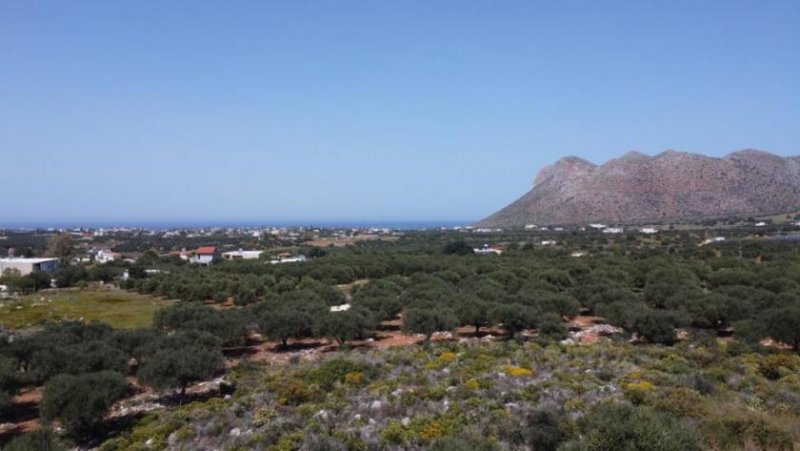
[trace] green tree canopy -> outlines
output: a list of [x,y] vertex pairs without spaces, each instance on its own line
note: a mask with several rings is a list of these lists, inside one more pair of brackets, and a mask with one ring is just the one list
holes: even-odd
[[52,236],[48,239],[47,248],[47,255],[58,258],[63,262],[67,262],[74,252],[73,238],[68,232],[63,232]]
[[425,335],[425,341],[430,340],[432,334],[438,331],[449,331],[458,325],[458,319],[451,309],[442,307],[432,309],[420,308],[410,308],[406,310],[403,321],[405,330],[413,333],[417,333]]
[[338,312],[327,312],[318,317],[317,322],[315,327],[317,335],[335,339],[338,343],[343,344],[348,340],[357,339],[362,339],[366,337],[367,331],[375,327],[375,323],[370,312],[364,309],[358,308],[350,308],[349,310]]
[[462,255],[470,255],[474,254],[473,247],[464,241],[460,240],[458,241],[450,242],[445,245],[443,251],[445,254]]
[[475,334],[478,335],[481,327],[490,325],[490,318],[489,314],[492,307],[491,303],[483,301],[477,298],[469,298],[461,304],[457,310],[457,314],[459,321],[462,325],[467,325],[475,327]]
[[97,425],[113,402],[124,396],[128,391],[127,383],[120,373],[108,371],[75,375],[64,374],[56,376],[45,385],[40,409],[43,418],[47,420],[58,419],[65,428],[73,435],[80,436],[87,434]]
[[259,326],[263,334],[270,339],[278,341],[285,347],[287,345],[290,338],[298,339],[309,336],[313,333],[313,320],[312,316],[305,312],[288,306],[283,306],[273,309],[265,309],[259,314],[258,319]]
[[767,310],[758,316],[757,322],[761,331],[764,336],[769,336],[774,339],[790,345],[795,352],[800,352],[800,306],[790,306],[786,307]]
[[511,338],[513,338],[522,330],[536,327],[536,312],[533,308],[518,304],[498,304],[491,310],[490,317],[496,322],[502,324]]
[[158,389],[179,388],[183,398],[188,384],[210,378],[217,371],[222,369],[224,362],[218,339],[212,335],[202,332],[193,332],[178,332],[165,337],[153,344],[148,354],[144,357],[137,373],[140,379],[146,384]]

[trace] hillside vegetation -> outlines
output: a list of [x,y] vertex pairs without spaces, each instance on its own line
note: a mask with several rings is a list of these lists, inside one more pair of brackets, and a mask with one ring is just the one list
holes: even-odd
[[[8,441],[8,449],[68,445],[114,449],[335,449],[545,449],[580,450],[792,449],[800,443],[800,250],[797,242],[754,236],[750,230],[729,230],[727,240],[703,245],[705,232],[663,232],[653,235],[568,232],[553,235],[558,244],[541,246],[542,232],[516,232],[475,237],[456,232],[411,233],[395,242],[370,242],[320,253],[305,263],[273,265],[260,261],[219,262],[209,267],[191,266],[170,257],[151,257],[136,265],[108,266],[109,271],[127,269],[131,277],[117,282],[124,289],[180,301],[155,311],[151,326],[130,329],[130,322],[88,323],[66,314],[34,330],[11,330],[0,351],[0,413],[6,421],[32,431]],[[504,253],[480,258],[471,249],[489,241]],[[82,285],[85,281],[59,273],[56,279]],[[64,296],[89,293],[64,289]]]

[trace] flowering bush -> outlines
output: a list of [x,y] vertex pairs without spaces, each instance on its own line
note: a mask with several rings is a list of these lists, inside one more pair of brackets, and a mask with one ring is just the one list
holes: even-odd
[[533,375],[533,371],[529,369],[517,366],[511,365],[506,365],[504,368],[505,375],[506,374],[513,377],[529,377]]

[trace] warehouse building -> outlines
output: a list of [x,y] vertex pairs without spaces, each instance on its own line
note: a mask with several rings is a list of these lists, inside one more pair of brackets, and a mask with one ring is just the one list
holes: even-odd
[[10,258],[0,258],[0,274],[3,274],[7,270],[17,270],[22,277],[36,271],[51,273],[55,272],[58,268],[59,260],[54,258]]

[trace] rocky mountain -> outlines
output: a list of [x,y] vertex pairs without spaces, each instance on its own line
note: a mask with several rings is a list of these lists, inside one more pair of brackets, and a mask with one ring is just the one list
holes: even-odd
[[800,157],[782,157],[758,150],[743,150],[718,158],[676,151],[667,151],[651,157],[637,152],[631,152],[598,166],[578,157],[566,157],[542,169],[535,178],[533,188],[517,200],[476,224],[481,227],[511,227],[527,225],[582,224],[590,222],[605,222],[621,224],[779,213],[800,208]]

